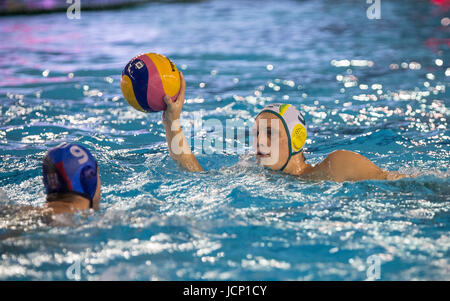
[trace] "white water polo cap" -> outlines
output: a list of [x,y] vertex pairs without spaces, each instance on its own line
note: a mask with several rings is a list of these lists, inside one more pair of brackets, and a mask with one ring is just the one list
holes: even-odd
[[258,115],[264,112],[268,112],[273,114],[280,118],[283,124],[286,131],[288,137],[289,149],[289,157],[287,161],[284,165],[280,170],[282,170],[286,167],[292,156],[302,151],[306,141],[307,135],[306,125],[304,117],[300,111],[294,106],[290,104],[275,103],[266,106]]

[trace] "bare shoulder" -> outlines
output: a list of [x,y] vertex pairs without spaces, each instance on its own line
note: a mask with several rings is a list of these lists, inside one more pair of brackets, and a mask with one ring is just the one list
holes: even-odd
[[321,163],[326,165],[332,169],[341,169],[345,168],[350,165],[361,164],[373,163],[368,159],[364,156],[358,153],[352,151],[342,150],[337,150],[330,153]]
[[377,166],[366,157],[356,152],[344,150],[336,150],[329,154],[317,167],[324,172],[326,171],[333,180],[338,181],[356,181],[370,179],[386,179],[384,171]]
[[340,162],[343,160],[370,160],[358,153],[352,151],[344,150],[335,150],[327,156],[325,160],[335,161]]

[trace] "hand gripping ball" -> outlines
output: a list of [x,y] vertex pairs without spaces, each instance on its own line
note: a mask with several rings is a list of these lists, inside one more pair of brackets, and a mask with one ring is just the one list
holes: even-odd
[[162,55],[154,53],[146,53],[133,58],[125,67],[122,72],[121,83],[121,89],[124,96],[128,103],[137,110],[144,112],[154,112],[166,110],[166,105],[163,99],[164,95],[169,95],[172,99],[176,99],[179,93],[180,87],[180,75],[175,65],[166,57]]

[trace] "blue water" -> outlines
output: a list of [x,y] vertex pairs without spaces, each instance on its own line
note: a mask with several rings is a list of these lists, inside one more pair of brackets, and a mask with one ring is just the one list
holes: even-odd
[[[374,254],[379,260],[380,280],[450,280],[449,231],[450,223],[449,152],[449,81],[450,69],[448,11],[427,1],[381,1],[381,20],[371,20],[366,17],[367,1],[228,1],[213,0],[190,3],[158,3],[114,11],[81,12],[81,20],[68,20],[65,13],[0,18],[0,280],[67,280],[66,270],[78,261],[82,280],[116,279],[129,280],[366,280]],[[207,173],[190,173],[179,170],[168,154],[160,113],[146,114],[135,111],[123,99],[119,86],[121,70],[130,58],[143,52],[158,52],[170,57],[184,73],[187,81],[187,100],[182,117],[185,123],[201,113],[203,118],[234,119],[252,123],[257,112],[270,102],[293,103],[304,111],[309,131],[306,152],[307,163],[316,164],[334,149],[345,149],[359,152],[383,168],[421,176],[397,181],[327,182],[306,182],[255,166],[251,151],[243,155],[221,151],[214,154],[196,153]],[[66,226],[48,225],[34,213],[23,213],[19,208],[26,205],[44,206],[45,198],[41,175],[41,160],[47,149],[64,141],[76,141],[88,147],[99,161],[102,184],[101,210],[90,216],[78,215],[66,219]],[[206,139],[212,133],[206,130],[194,139]]]

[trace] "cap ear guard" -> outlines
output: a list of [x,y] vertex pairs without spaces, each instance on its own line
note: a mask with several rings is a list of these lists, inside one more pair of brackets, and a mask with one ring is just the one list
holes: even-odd
[[81,171],[80,175],[80,179],[81,185],[85,194],[87,195],[89,200],[90,200],[90,206],[92,209],[93,205],[93,198],[97,189],[98,182],[97,181],[97,170],[96,166],[95,168],[91,166],[85,166]]
[[301,124],[296,124],[293,129],[291,138],[292,144],[293,152],[298,152],[302,150],[304,145],[306,141],[307,135],[305,127]]

